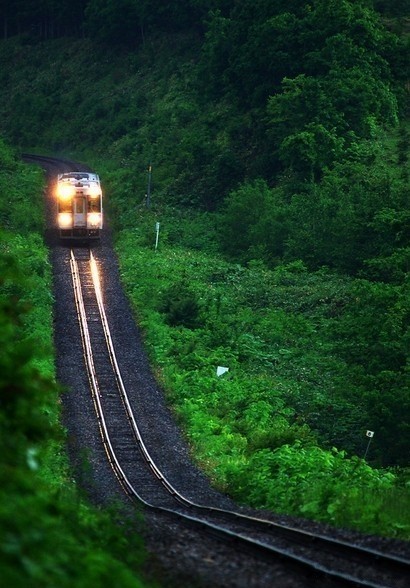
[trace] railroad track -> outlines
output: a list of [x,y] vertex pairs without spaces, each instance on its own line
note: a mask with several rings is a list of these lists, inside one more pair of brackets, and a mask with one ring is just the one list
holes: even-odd
[[235,542],[238,548],[258,553],[264,558],[286,558],[292,566],[300,567],[315,576],[340,585],[376,588],[401,588],[408,585],[410,562],[404,559],[291,527],[206,504],[195,503],[184,496],[167,478],[154,461],[140,431],[138,407],[132,406],[120,372],[104,306],[104,294],[97,260],[87,248],[71,250],[70,262],[73,288],[89,382],[103,443],[109,462],[127,496],[146,507],[171,513],[190,525],[199,526],[207,531]]
[[24,162],[33,164],[37,164],[41,166],[47,170],[56,170],[60,173],[69,172],[74,170],[83,171],[93,171],[89,167],[83,164],[79,164],[67,159],[57,158],[48,156],[25,153],[22,153],[21,156]]

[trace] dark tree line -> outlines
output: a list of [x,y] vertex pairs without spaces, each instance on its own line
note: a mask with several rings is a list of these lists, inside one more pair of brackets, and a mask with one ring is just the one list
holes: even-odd
[[[236,29],[234,43],[239,45],[242,38],[244,42],[244,50],[253,49],[248,46],[247,38],[253,31],[253,22],[280,14],[297,16],[306,9],[306,3],[296,0],[286,3],[281,0],[265,0],[234,2],[227,0],[175,0],[166,2],[162,0],[0,0],[0,17],[3,39],[18,35],[27,34],[36,38],[46,39],[64,36],[88,36],[101,43],[134,46],[144,41],[144,37],[150,30],[173,31],[192,29],[204,32],[209,15],[219,14],[223,18],[232,18],[243,25]],[[406,15],[407,0],[362,0],[358,5],[375,9],[387,17]],[[282,39],[279,29],[277,42],[285,41],[283,52],[286,58],[287,39]],[[256,69],[261,65],[258,58],[258,54],[254,54]],[[266,34],[269,34],[270,23],[266,21]],[[313,30],[311,40],[317,40]],[[240,54],[237,64],[240,68]]]
[[79,36],[83,33],[84,21],[84,13],[87,0],[73,0],[69,1],[49,0],[0,0],[0,16],[2,24],[2,35],[4,39],[18,35],[29,35],[35,38],[47,39],[70,35]]
[[200,26],[202,17],[215,2],[207,0],[190,0],[182,2],[163,2],[159,0],[2,0],[0,4],[0,17],[2,24],[2,38],[25,34],[42,39],[54,38],[68,35],[75,36],[89,36],[99,42],[109,44],[119,44],[129,46],[136,45],[144,39],[145,31],[153,27],[162,30],[177,30]]

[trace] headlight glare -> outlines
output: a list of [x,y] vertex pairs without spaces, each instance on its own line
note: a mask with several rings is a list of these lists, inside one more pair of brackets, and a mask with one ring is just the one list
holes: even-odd
[[64,213],[59,213],[58,217],[58,221],[59,227],[64,229],[67,228],[71,228],[72,226],[72,214],[68,212],[62,212]]
[[65,184],[63,183],[58,185],[57,190],[57,195],[60,199],[65,200],[67,200],[71,198],[75,195],[75,187],[69,184]]

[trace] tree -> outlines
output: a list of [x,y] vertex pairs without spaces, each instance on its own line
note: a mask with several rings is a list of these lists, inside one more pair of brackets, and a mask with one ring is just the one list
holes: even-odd
[[87,34],[96,42],[108,45],[123,45],[134,46],[142,42],[143,32],[144,17],[148,8],[148,0],[141,2],[134,0],[90,0],[85,11]]
[[220,222],[220,239],[225,252],[244,261],[261,258],[270,265],[274,264],[283,253],[287,232],[287,224],[284,204],[281,192],[277,189],[270,189],[263,180],[258,180],[243,185],[237,190],[232,192],[226,200],[221,211]]
[[84,17],[84,10],[88,0],[12,0],[1,0],[0,5],[0,17],[3,21],[3,34],[4,38],[25,33],[35,38],[46,39],[58,36],[73,34],[78,35],[82,32]]
[[408,17],[408,12],[409,12],[407,0],[374,0],[374,6],[376,10],[385,15],[389,16]]
[[340,157],[343,148],[344,142],[343,138],[337,136],[334,129],[330,130],[326,129],[322,124],[315,123],[311,123],[298,133],[288,136],[284,139],[279,148],[279,155],[285,166],[303,178],[309,181],[319,180],[322,176],[323,170],[330,165]]
[[369,420],[369,427],[377,432],[378,443],[377,458],[382,465],[408,465],[408,437],[410,418],[410,382],[408,368],[408,352],[410,340],[410,301],[408,283],[398,286],[360,280],[352,283],[350,301],[339,320],[331,325],[331,333],[335,347],[348,364],[347,377],[361,393]]

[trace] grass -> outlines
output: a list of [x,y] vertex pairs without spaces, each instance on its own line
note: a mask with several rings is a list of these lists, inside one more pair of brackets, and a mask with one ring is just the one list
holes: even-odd
[[[316,519],[369,532],[406,538],[410,536],[410,520],[406,507],[409,503],[409,495],[399,476],[386,470],[370,468],[362,459],[366,419],[359,398],[352,394],[346,397],[343,379],[347,372],[343,359],[336,354],[328,335],[330,323],[335,320],[349,300],[349,281],[328,272],[309,273],[299,263],[269,271],[261,263],[252,263],[248,268],[227,262],[216,254],[175,244],[167,227],[178,222],[178,215],[141,210],[135,222],[135,228],[124,230],[117,235],[116,248],[120,258],[122,278],[142,329],[151,361],[190,443],[194,457],[220,489],[231,494],[236,500],[260,507]],[[154,249],[154,219],[160,219],[165,231],[158,250]],[[229,367],[229,372],[218,379],[215,372],[218,365]],[[387,508],[395,501],[402,506],[396,509]],[[188,232],[193,235],[197,233],[190,225]],[[183,219],[179,231],[187,226]]]

